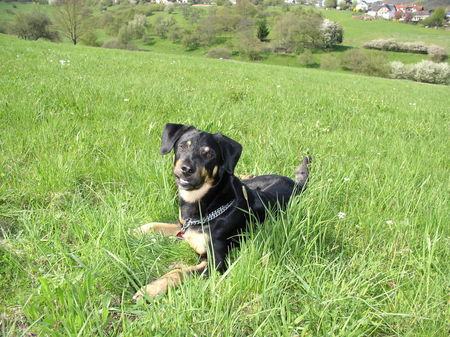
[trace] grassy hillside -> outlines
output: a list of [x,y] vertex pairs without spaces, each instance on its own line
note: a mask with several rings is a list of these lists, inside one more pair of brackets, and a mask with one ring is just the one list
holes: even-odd
[[360,47],[366,42],[374,39],[385,38],[393,38],[399,41],[411,42],[418,41],[422,41],[428,44],[437,44],[445,48],[450,52],[450,31],[425,28],[420,25],[406,24],[382,20],[364,21],[351,18],[355,13],[347,11],[329,10],[322,10],[323,14],[328,18],[341,24],[344,28],[345,33],[344,38],[344,44],[349,46]]
[[[344,29],[344,38],[343,45],[330,52],[319,52],[314,56],[318,66],[322,61],[325,54],[341,60],[345,51],[354,47],[358,48],[368,41],[380,38],[394,38],[400,41],[407,41],[411,42],[422,41],[428,44],[436,44],[442,46],[450,53],[450,31],[428,29],[418,25],[412,25],[376,20],[370,22],[352,19],[353,12],[332,10],[321,10],[322,14],[326,17],[341,24]],[[236,38],[235,34],[231,33],[222,34],[213,46],[203,47],[189,52],[183,45],[157,36],[154,30],[156,20],[160,17],[166,18],[170,17],[174,18],[179,26],[183,28],[194,27],[191,21],[182,14],[182,9],[176,6],[173,12],[155,12],[147,18],[148,24],[154,27],[147,30],[151,41],[144,42],[140,39],[133,41],[140,50],[177,54],[204,56],[211,47],[220,46],[233,49],[233,44]],[[96,31],[99,43],[102,44],[106,41],[117,37],[99,24],[108,16],[115,17],[126,16],[131,20],[134,14],[129,14],[135,11],[144,10],[146,6],[136,6],[129,4],[122,4],[109,7],[104,11],[104,7],[97,6],[92,8],[95,19],[91,20],[91,25],[96,27]],[[0,2],[0,28],[2,22],[12,22],[15,13],[34,10],[42,11],[52,16],[52,7],[47,5],[24,4],[15,2]],[[266,54],[260,63],[301,67],[296,54]],[[385,54],[388,61],[400,61],[406,63],[416,63],[428,58],[428,55],[388,52],[371,51],[367,53]],[[267,7],[268,21],[272,31],[268,38],[273,38],[273,17],[282,13],[281,7]],[[205,17],[211,8],[195,8],[201,17]],[[234,56],[234,60],[247,61],[246,57]]]
[[[448,111],[450,92],[448,87],[303,69],[241,63],[153,53],[118,51],[43,42],[25,42],[0,34],[0,150],[0,308],[1,316],[0,335],[9,336],[28,334],[55,336],[355,336],[447,336],[449,255],[448,176]],[[230,270],[224,275],[212,274],[208,279],[196,278],[148,304],[131,302],[135,284],[143,284],[180,264],[196,263],[196,256],[185,243],[154,235],[138,238],[128,235],[129,230],[151,220],[171,221],[177,218],[176,190],[171,173],[171,158],[158,155],[162,128],[166,122],[188,123],[212,132],[220,131],[243,144],[244,152],[236,173],[276,173],[292,176],[299,159],[308,152],[314,156],[310,188],[280,216],[272,217],[248,236],[239,251],[232,254]]]

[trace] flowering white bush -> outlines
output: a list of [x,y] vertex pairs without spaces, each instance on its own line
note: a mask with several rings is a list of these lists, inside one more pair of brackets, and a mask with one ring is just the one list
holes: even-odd
[[450,68],[448,63],[437,63],[430,61],[424,60],[419,63],[411,65],[406,65],[401,62],[390,62],[391,73],[391,77],[397,79],[408,79],[420,82],[430,83],[437,84],[450,84]]
[[323,36],[322,35],[323,43],[323,44],[325,48],[329,48],[335,45],[342,43],[343,39],[343,34],[344,34],[342,26],[341,26],[335,22],[331,21],[327,19],[324,19],[322,25],[321,29]]
[[450,79],[450,69],[448,63],[436,63],[426,60],[424,60],[414,66],[412,73],[413,79],[416,81],[429,83],[444,84],[448,84]]
[[441,47],[437,45],[430,45],[428,48],[428,53],[431,60],[437,62],[445,60],[447,58],[447,54],[444,48]]
[[427,54],[429,48],[422,42],[398,42],[393,39],[377,39],[364,43],[363,47],[369,49],[383,50],[387,51],[402,52],[410,53]]
[[409,70],[407,66],[401,62],[397,61],[395,61],[390,63],[391,73],[391,77],[395,79],[408,79],[409,77]]

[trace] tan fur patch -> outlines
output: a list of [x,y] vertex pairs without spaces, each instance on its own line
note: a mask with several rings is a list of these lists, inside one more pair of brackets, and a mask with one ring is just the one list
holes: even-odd
[[198,201],[208,192],[212,185],[209,183],[205,182],[199,189],[193,190],[185,190],[179,189],[179,194],[181,198],[185,201],[189,203],[194,203]]
[[146,234],[153,231],[154,232],[169,236],[174,235],[175,235],[181,230],[181,226],[179,224],[163,223],[153,222],[141,226],[131,232],[134,234]]
[[206,260],[195,266],[180,269],[176,269],[166,274],[142,288],[133,296],[133,300],[137,300],[147,295],[152,298],[164,293],[168,291],[168,287],[173,287],[178,286],[182,282],[185,275],[191,273],[195,271],[199,271],[207,267],[207,262]]
[[188,229],[183,235],[183,238],[187,241],[190,246],[197,254],[202,255],[206,254],[207,253],[207,249],[210,238],[209,234]]

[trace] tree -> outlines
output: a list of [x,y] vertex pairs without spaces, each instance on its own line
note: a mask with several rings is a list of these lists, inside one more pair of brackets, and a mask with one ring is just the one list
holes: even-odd
[[400,10],[399,10],[397,11],[396,11],[394,15],[394,19],[399,20],[402,18],[403,14],[404,13]]
[[405,13],[404,20],[406,22],[410,22],[412,21],[412,17],[413,17],[410,11],[408,11]]
[[57,32],[51,31],[49,27],[53,24],[46,14],[37,12],[32,12],[30,13],[18,13],[15,18],[14,22],[12,26],[12,32],[22,39],[32,40],[36,40],[40,38],[43,38],[51,40],[57,40],[58,38]]
[[435,26],[440,27],[445,23],[446,13],[444,8],[437,8],[433,14],[429,17],[421,21],[424,26],[428,26],[435,27]]
[[308,13],[302,16],[295,15],[294,13],[282,14],[275,19],[274,30],[275,37],[273,40],[275,50],[291,53],[302,52],[305,48],[308,49],[321,48],[323,44],[323,37],[322,28],[323,18],[318,14],[312,13]]
[[64,35],[70,39],[75,46],[82,35],[88,31],[86,23],[86,17],[89,16],[89,9],[85,5],[83,0],[63,0],[56,5],[55,10],[54,16],[58,30]]
[[260,41],[265,41],[265,40],[269,34],[269,28],[268,28],[266,20],[262,20],[258,22],[257,36]]

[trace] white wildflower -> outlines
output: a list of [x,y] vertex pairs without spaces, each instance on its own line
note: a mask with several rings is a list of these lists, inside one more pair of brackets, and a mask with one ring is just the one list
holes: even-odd
[[346,177],[345,178],[344,176],[343,181],[346,182],[350,181],[350,178]]
[[346,217],[346,214],[343,212],[339,212],[337,215],[338,218],[342,219]]
[[279,84],[276,85],[277,88],[281,88],[281,85]]
[[394,222],[391,220],[386,220],[386,224],[391,225],[393,225]]
[[130,99],[126,98],[125,97],[124,102],[128,102],[129,100]]
[[333,180],[334,179],[330,178],[327,180],[329,183],[333,182]]

